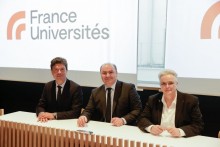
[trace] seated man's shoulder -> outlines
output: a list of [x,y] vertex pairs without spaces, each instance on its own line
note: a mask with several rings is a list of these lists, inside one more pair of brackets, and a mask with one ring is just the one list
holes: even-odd
[[93,93],[91,94],[94,94],[102,92],[105,90],[104,85],[103,84],[102,86],[93,88],[91,92]]
[[45,88],[50,88],[55,84],[55,80],[51,80],[53,81],[50,81],[46,83],[45,84]]
[[71,80],[68,80],[65,82],[69,83],[67,82],[69,81],[71,86],[75,86],[76,87],[81,86],[79,84]]
[[136,86],[132,83],[124,82],[120,81],[117,83],[119,83],[125,87],[134,87]]

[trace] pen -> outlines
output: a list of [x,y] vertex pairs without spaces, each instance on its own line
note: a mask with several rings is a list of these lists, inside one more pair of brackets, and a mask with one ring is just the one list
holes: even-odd
[[75,131],[87,134],[91,134],[90,135],[94,133],[92,131],[82,130],[77,130]]

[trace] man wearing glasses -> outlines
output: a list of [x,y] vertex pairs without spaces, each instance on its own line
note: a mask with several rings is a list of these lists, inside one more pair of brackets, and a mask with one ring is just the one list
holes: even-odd
[[177,79],[177,75],[175,71],[166,69],[159,73],[160,89],[161,92],[158,93],[149,97],[146,103],[146,105],[138,120],[137,126],[144,132],[148,132],[154,135],[167,135],[175,137],[188,137],[198,135],[202,132],[204,124],[202,119],[202,115],[200,111],[198,98],[192,95],[180,92],[177,89],[178,82]]

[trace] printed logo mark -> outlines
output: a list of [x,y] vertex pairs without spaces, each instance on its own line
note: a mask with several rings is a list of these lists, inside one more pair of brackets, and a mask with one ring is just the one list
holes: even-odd
[[[12,40],[13,33],[12,30],[13,32],[13,27],[16,22],[17,21],[21,19],[24,19],[25,17],[25,11],[20,11],[16,13],[10,18],[10,19],[8,23],[7,32],[7,38],[8,40]],[[25,24],[23,22],[21,25],[20,23],[16,29],[16,40],[20,40],[21,38],[21,32],[25,30],[26,28]]]
[[[213,23],[215,19],[220,13],[220,1],[216,3],[209,8],[205,14],[202,21],[201,28],[201,33],[200,35],[201,39],[211,39],[211,31]],[[220,40],[220,27],[219,25],[218,33],[218,37]]]

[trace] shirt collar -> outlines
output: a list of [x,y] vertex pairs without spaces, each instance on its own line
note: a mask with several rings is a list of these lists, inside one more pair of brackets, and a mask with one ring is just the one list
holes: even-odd
[[[177,93],[176,91],[175,97],[171,105],[174,105],[172,104],[176,105],[177,99]],[[162,103],[165,104],[166,104],[165,100],[164,99],[164,94],[162,97]]]
[[116,81],[111,87],[107,87],[105,84],[105,90],[108,88],[112,88],[112,90],[115,90],[115,88],[117,80]]
[[61,86],[63,88],[66,82],[66,79],[63,84],[59,85],[56,83],[56,87],[59,86]]

